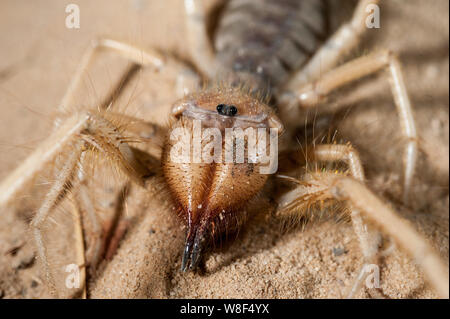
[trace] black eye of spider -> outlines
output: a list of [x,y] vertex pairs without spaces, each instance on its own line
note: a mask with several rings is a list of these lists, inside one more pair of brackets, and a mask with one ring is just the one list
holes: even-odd
[[221,115],[229,116],[233,116],[237,114],[238,110],[236,106],[233,105],[219,104],[217,106],[217,112]]
[[230,116],[233,116],[237,114],[238,110],[234,105],[230,105],[228,111],[230,112],[228,112]]
[[224,108],[224,107],[227,105],[223,104],[218,104],[216,110],[217,108],[217,112],[222,115],[225,115],[223,114]]

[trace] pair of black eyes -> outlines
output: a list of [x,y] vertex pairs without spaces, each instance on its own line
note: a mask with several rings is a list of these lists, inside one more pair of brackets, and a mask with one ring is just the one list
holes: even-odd
[[230,116],[234,116],[236,115],[238,111],[237,107],[233,105],[219,104],[218,103],[216,110],[217,108],[217,112],[221,115]]

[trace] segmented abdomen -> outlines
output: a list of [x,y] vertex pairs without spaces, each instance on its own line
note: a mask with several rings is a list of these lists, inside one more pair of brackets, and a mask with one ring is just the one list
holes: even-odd
[[292,71],[301,67],[316,50],[327,34],[327,25],[326,4],[321,0],[230,0],[223,12],[215,37],[215,47],[219,61],[224,68],[234,74],[233,80],[249,82],[257,89],[266,90],[283,82]]

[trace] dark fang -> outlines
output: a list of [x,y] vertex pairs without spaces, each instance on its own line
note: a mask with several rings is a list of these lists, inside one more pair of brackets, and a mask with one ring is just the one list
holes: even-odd
[[237,107],[233,105],[232,105],[221,104],[217,105],[217,112],[221,115],[230,116],[234,116],[236,115],[238,111]]
[[205,235],[204,237],[205,227],[192,231],[188,231],[182,258],[181,271],[185,272],[189,270],[195,270],[198,266],[202,258],[203,249],[205,244]]
[[183,253],[181,269],[184,273],[187,270],[189,265],[191,253],[192,241],[187,241],[185,245],[184,253]]
[[192,270],[197,268],[198,265],[201,259],[203,245],[204,243],[204,237],[202,236],[197,236],[195,240],[194,245],[192,252],[190,269]]

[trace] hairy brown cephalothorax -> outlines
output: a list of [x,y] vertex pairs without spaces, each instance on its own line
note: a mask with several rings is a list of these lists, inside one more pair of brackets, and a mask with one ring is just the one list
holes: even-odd
[[[328,95],[343,86],[382,70],[386,71],[400,123],[399,131],[404,140],[403,202],[407,201],[413,178],[418,150],[418,140],[412,108],[406,89],[399,60],[389,50],[381,50],[337,66],[341,58],[357,45],[363,33],[367,31],[366,22],[377,0],[360,0],[351,19],[343,24],[331,35],[327,35],[327,1],[313,0],[230,0],[224,7],[214,33],[207,30],[207,17],[200,0],[184,0],[186,19],[187,43],[195,70],[177,59],[112,39],[100,39],[87,51],[60,106],[61,115],[48,138],[0,184],[0,206],[10,203],[33,183],[35,176],[51,167],[55,167],[48,192],[30,224],[37,250],[50,290],[56,295],[61,294],[56,284],[44,230],[61,201],[72,191],[92,226],[95,239],[85,251],[82,238],[78,240],[79,262],[75,267],[85,274],[87,265],[94,270],[105,250],[114,251],[121,236],[106,235],[100,224],[93,203],[95,199],[86,186],[86,167],[97,158],[106,159],[127,176],[131,183],[143,186],[159,167],[176,211],[188,225],[182,257],[181,270],[196,269],[213,234],[218,234],[240,215],[247,203],[257,195],[269,178],[283,179],[292,184],[293,188],[274,198],[278,203],[276,216],[282,218],[293,215],[304,216],[312,205],[338,201],[347,206],[363,257],[363,266],[348,289],[347,297],[353,297],[362,287],[368,274],[365,270],[366,266],[378,264],[380,237],[389,236],[417,262],[428,281],[439,296],[449,298],[448,270],[436,252],[410,224],[400,217],[365,185],[364,170],[357,151],[349,144],[323,144],[305,145],[306,152],[300,159],[295,130],[304,123],[305,113],[310,109],[324,106]],[[157,71],[173,65],[180,71],[181,82],[198,85],[193,92],[183,87],[183,96],[174,97],[170,127],[164,127],[114,111],[111,99],[102,105],[71,112],[67,111],[82,77],[99,50],[115,51],[141,67],[150,67]],[[298,163],[339,163],[346,166],[345,170],[330,171],[326,169],[298,176],[298,171],[283,168],[287,175],[277,174],[279,137],[281,150],[295,156]],[[162,153],[155,155],[159,164],[156,169],[145,158],[162,139]],[[200,82],[220,80],[224,85],[200,89]],[[144,144],[143,150],[135,148],[135,141]],[[104,247],[105,237],[112,238],[108,247]],[[377,289],[368,287],[374,294],[381,295]]]
[[[225,162],[226,140],[215,141],[220,149],[219,160],[211,163],[197,162],[191,157],[183,163],[176,163],[170,158],[175,142],[171,139],[169,134],[165,142],[161,160],[165,179],[174,198],[180,207],[188,225],[188,230],[185,250],[182,263],[182,270],[195,268],[199,261],[205,240],[209,239],[209,234],[214,232],[211,227],[222,229],[230,218],[229,214],[239,214],[240,209],[262,188],[269,175],[259,173],[259,163],[253,163],[246,159],[243,163],[239,163],[234,160],[230,163]],[[239,89],[230,87],[191,94],[174,104],[173,110],[177,120],[169,130],[184,129],[189,136],[194,136],[194,120],[202,125],[202,130],[210,128],[217,128],[220,137],[225,136],[225,129],[265,129],[268,133],[270,128],[282,129],[282,124],[269,106]],[[210,141],[204,139],[200,142],[204,145]],[[202,139],[200,135],[196,139]]]

